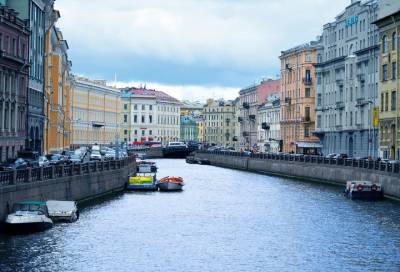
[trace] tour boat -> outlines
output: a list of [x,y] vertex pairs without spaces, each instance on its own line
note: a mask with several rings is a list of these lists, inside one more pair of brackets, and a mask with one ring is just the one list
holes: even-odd
[[140,173],[156,173],[158,168],[157,167],[155,162],[146,161],[140,160],[141,161],[137,161],[137,172]]
[[48,212],[47,206],[45,202],[27,201],[22,202],[18,202],[14,204],[12,213],[8,215],[5,221],[5,230],[10,233],[28,233],[42,231],[53,227],[53,222],[50,218]]
[[160,191],[177,191],[182,190],[182,188],[184,185],[183,179],[180,177],[170,177],[166,176],[168,177],[161,178],[158,183],[158,188],[159,186]]
[[75,201],[63,201],[49,200],[46,202],[49,216],[53,221],[53,222],[57,222],[61,221],[66,222],[75,222],[79,217],[79,212]]
[[346,186],[344,194],[351,199],[375,200],[378,200],[383,199],[384,196],[382,184],[374,183],[367,181],[347,181]]
[[127,191],[128,190],[132,190],[151,191],[156,191],[157,189],[157,183],[156,174],[154,173],[137,173],[136,175],[132,176],[130,176],[126,186]]

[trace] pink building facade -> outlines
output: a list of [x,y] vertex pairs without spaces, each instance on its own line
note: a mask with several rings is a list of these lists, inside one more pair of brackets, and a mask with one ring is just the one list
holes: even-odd
[[256,87],[257,99],[257,104],[260,105],[266,103],[266,98],[272,94],[279,93],[281,88],[280,83],[281,85],[280,79],[272,80],[274,79],[266,79],[268,80],[264,80]]

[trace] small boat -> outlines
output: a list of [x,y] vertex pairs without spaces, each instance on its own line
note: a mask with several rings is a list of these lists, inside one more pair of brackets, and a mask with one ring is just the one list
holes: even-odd
[[208,159],[200,158],[198,160],[197,158],[197,163],[201,165],[210,165],[210,161]]
[[75,201],[63,201],[49,200],[46,202],[49,216],[53,221],[54,222],[75,222],[79,217],[79,212]]
[[137,172],[140,173],[156,173],[158,168],[157,167],[155,162],[146,161],[140,160],[141,161],[137,161]]
[[370,181],[347,181],[346,186],[344,193],[348,198],[353,199],[374,200],[380,200],[384,198],[383,188],[381,184],[369,182]]
[[5,228],[6,232],[15,234],[24,233],[30,233],[34,232],[43,231],[53,227],[53,222],[49,216],[47,206],[45,202],[29,201],[24,201],[22,202],[18,202],[13,205],[13,212],[6,217],[5,224]]
[[168,177],[161,178],[158,183],[158,187],[160,190],[161,191],[177,191],[182,190],[182,188],[184,185],[183,179],[180,177],[170,177],[166,176]]
[[136,175],[132,176],[130,176],[126,186],[127,191],[128,190],[132,190],[149,191],[156,191],[157,189],[157,183],[156,174],[154,173],[137,173]]
[[196,164],[197,162],[197,161],[194,156],[187,156],[186,159],[186,163],[191,164]]

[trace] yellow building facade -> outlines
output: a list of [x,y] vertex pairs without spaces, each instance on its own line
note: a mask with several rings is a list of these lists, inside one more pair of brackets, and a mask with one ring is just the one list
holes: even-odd
[[120,120],[121,104],[120,91],[107,85],[105,81],[101,80],[92,80],[81,77],[73,76],[71,92],[72,112],[71,128],[72,132],[71,146],[75,147],[92,145],[96,143],[100,145],[112,145],[121,140],[120,137]]
[[400,12],[396,12],[396,13],[383,17],[374,23],[379,27],[380,39],[380,70],[379,93],[380,98],[379,117],[379,129],[380,133],[379,142],[379,156],[385,159],[400,159],[400,126],[399,95],[400,85],[398,63],[399,65],[399,55],[400,53],[398,44],[399,40],[400,22]]
[[72,64],[69,60],[67,52],[69,48],[66,40],[64,40],[62,33],[54,24],[60,16],[58,11],[52,9],[52,15],[46,23],[45,46],[45,69],[44,73],[45,87],[44,112],[46,118],[44,126],[44,154],[58,152],[70,148],[70,118],[70,94],[71,84],[70,71]]

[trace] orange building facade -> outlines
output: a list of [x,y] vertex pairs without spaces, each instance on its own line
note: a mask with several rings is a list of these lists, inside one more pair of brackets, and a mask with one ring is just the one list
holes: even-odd
[[62,32],[54,24],[60,16],[58,11],[53,10],[53,16],[49,16],[50,20],[46,22],[45,49],[45,71],[44,75],[45,81],[45,88],[44,111],[46,119],[44,129],[44,154],[58,152],[68,149],[71,143],[71,115],[70,111],[71,107],[70,100],[71,85],[70,70],[72,65],[68,58],[67,52],[68,48],[68,44],[63,38]]
[[315,154],[319,153],[322,147],[318,138],[313,135],[315,127],[315,122],[314,99],[315,95],[314,90],[314,68],[316,43],[312,42],[282,52],[280,57],[281,63],[281,134],[283,142],[283,152],[289,152],[305,154]]

